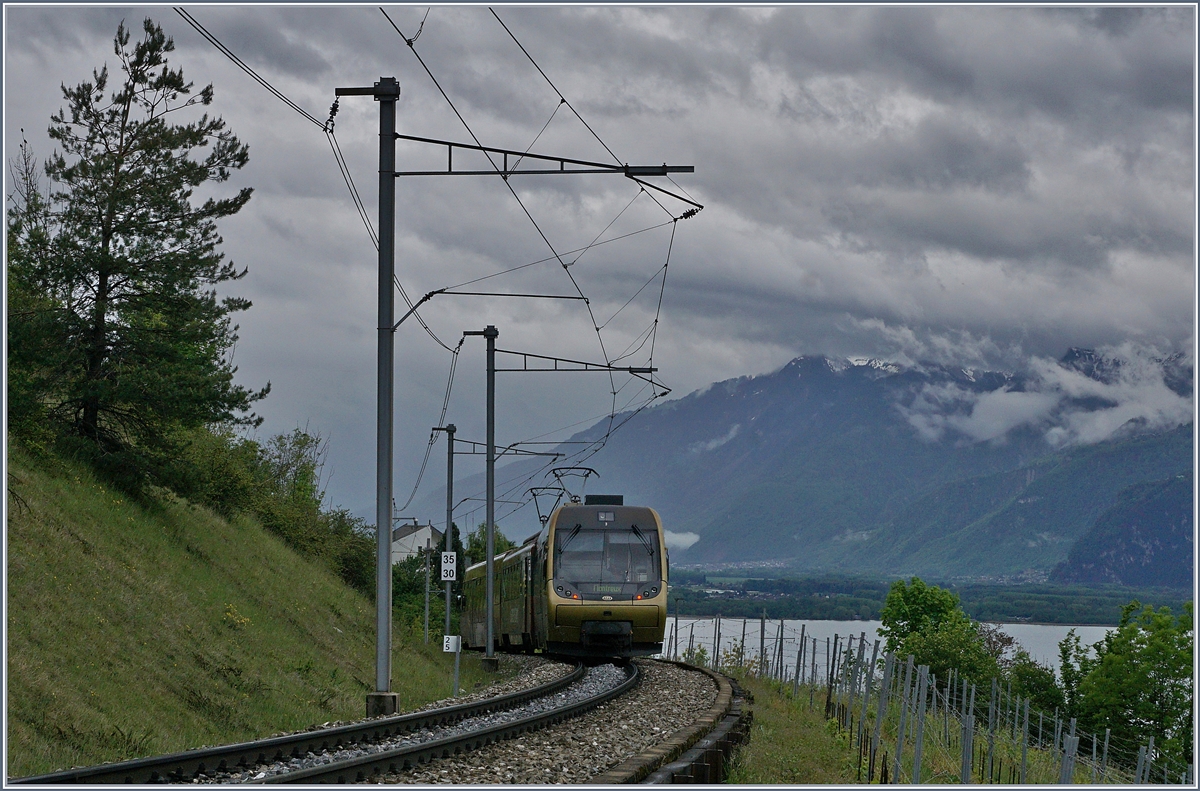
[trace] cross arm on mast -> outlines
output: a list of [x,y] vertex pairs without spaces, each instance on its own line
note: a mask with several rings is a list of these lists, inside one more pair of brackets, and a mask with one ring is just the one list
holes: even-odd
[[[597,363],[517,351],[497,349],[495,353],[511,355],[522,358],[522,367],[506,368],[494,368],[498,372],[584,372],[607,371],[627,373],[663,390],[659,397],[668,394],[671,390],[647,375],[659,371],[657,367],[616,366],[606,363]],[[529,359],[545,361],[551,363],[551,367],[529,367]],[[562,365],[575,367],[560,367]]]
[[[640,177],[663,176],[674,173],[694,173],[694,165],[637,165],[606,163],[525,152],[515,150],[395,133],[395,139],[447,147],[447,167],[443,170],[394,171],[393,176],[498,175],[505,179],[514,175],[591,174],[599,173],[624,175],[642,186],[656,190],[686,203],[698,209],[703,208],[701,204],[670,191],[644,181]],[[473,170],[455,169],[453,159],[454,149],[474,151],[502,155],[502,164],[487,170]],[[523,159],[557,164],[558,168],[515,169]],[[510,167],[509,157],[515,157],[514,164]]]

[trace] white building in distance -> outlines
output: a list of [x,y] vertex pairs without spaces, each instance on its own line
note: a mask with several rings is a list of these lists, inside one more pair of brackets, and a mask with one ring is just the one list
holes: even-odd
[[438,530],[431,525],[408,524],[394,528],[392,532],[392,561],[394,565],[409,557],[416,555],[428,545],[435,551],[440,552],[443,548],[444,532]]

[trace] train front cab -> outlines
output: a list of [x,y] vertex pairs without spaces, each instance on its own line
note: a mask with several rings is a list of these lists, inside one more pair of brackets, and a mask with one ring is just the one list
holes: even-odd
[[534,626],[541,647],[549,653],[590,656],[640,656],[661,653],[666,620],[668,562],[660,519],[654,509],[622,505],[618,496],[604,496],[559,508],[538,537],[532,583],[538,595],[534,597]]

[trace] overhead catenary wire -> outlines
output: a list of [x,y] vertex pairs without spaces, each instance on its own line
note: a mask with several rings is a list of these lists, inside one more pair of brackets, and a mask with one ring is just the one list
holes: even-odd
[[[540,264],[558,260],[553,255],[545,258],[540,259],[476,278],[451,286],[445,287],[448,291],[496,277],[502,276]],[[585,252],[593,247],[609,244],[667,226],[673,221],[669,220],[602,241],[596,241],[584,247],[564,251],[563,255]]]
[[566,104],[579,120],[614,159],[619,165],[621,161],[618,157],[583,118],[553,83],[545,72],[537,63],[532,56],[516,37],[505,23],[500,18],[493,8],[489,7],[489,10],[516,44],[526,56],[534,67],[542,76],[559,97],[562,104]]
[[[328,121],[322,122],[284,94],[243,61],[189,13],[180,7],[174,7],[175,11],[197,32],[248,75],[304,118],[323,130],[329,141],[341,174],[350,192],[353,203],[362,220],[374,247],[378,250],[378,237],[372,225],[365,207],[333,131],[333,119],[337,111],[337,101],[332,105]],[[429,336],[444,349],[452,351],[450,347],[440,340],[419,314],[414,311],[414,316]],[[393,276],[396,285],[409,308],[413,306],[398,278]],[[423,29],[424,19],[421,24]]]
[[249,66],[205,28],[186,11],[179,7],[173,7],[176,12],[203,37],[211,43],[263,87],[290,107],[303,117],[318,127],[323,128],[324,124],[278,90]]
[[[444,394],[442,408],[436,426],[445,426],[445,418],[447,413],[458,359],[465,338],[461,338],[458,344],[451,352],[451,363]],[[412,502],[418,491],[434,446],[440,433],[435,430],[431,430],[425,451],[424,457],[411,492],[403,505],[399,506],[398,511],[404,511]]]
[[[265,89],[311,123],[320,128],[326,137],[353,204],[375,249],[379,249],[379,240],[365,205],[334,132],[334,119],[338,110],[337,99],[331,107],[328,119],[322,122],[284,94],[247,64],[183,8],[175,7],[175,11],[207,41]],[[444,421],[453,380],[454,372],[462,342],[452,349],[437,336],[416,310],[399,279],[393,274],[394,284],[416,319],[430,338],[452,355],[450,372],[439,425]],[[409,505],[417,492],[426,468],[435,437],[431,437],[413,490],[401,510]],[[424,18],[420,26],[423,30]]]
[[[560,265],[567,276],[576,292],[582,299],[588,312],[592,325],[595,329],[601,353],[605,361],[606,365],[611,365],[611,361],[606,349],[604,339],[589,300],[584,293],[578,282],[570,271],[570,265],[563,259],[563,255],[558,251],[537,222],[528,208],[512,186],[508,179],[504,179],[505,184],[508,189],[520,207],[552,254],[554,260],[557,260]],[[399,36],[407,45],[438,90],[449,105],[452,111],[477,145],[482,147],[482,143],[471,128],[466,120],[442,87],[432,71],[417,51],[414,45],[415,37],[412,39],[406,37],[400,29],[387,13],[385,9],[380,8],[381,12]],[[612,371],[608,371],[610,390],[612,397],[609,416],[609,425],[603,438],[598,441],[598,446],[591,450],[591,452],[584,455],[585,458],[593,454],[603,447],[614,430],[628,421],[628,419],[624,420],[620,424],[614,425],[616,413],[616,401],[618,391],[615,384],[615,380]],[[489,152],[483,152],[495,171],[500,172],[500,169],[492,158]],[[677,218],[672,217],[673,221],[690,216],[696,210],[690,210]],[[560,104],[566,103],[570,108],[570,103],[562,96],[560,92],[555,88],[556,93],[558,93],[560,98]],[[634,180],[641,184],[643,189],[638,193],[645,192],[645,186],[649,186],[658,189],[652,185],[648,185],[635,178]],[[664,394],[657,394],[647,401],[647,404],[660,395]],[[661,207],[661,203],[651,195],[651,198]],[[647,405],[645,404],[632,414],[636,414]],[[599,239],[599,235],[593,242],[594,243]],[[584,248],[585,253],[589,248]],[[661,305],[661,293],[660,295],[660,307]],[[603,236],[603,230],[600,235]],[[573,112],[575,108],[571,108]]]
[[[552,254],[558,261],[578,294],[582,297],[593,326],[597,325],[590,303],[559,253],[556,249],[511,184],[508,178],[503,179],[505,185]],[[482,148],[482,143],[415,48],[413,39],[406,37],[384,9],[380,7],[381,13],[409,48],[473,140]],[[597,328],[596,334],[602,354],[607,364],[608,358],[602,335]],[[483,152],[496,172],[502,172],[488,151]],[[615,389],[612,373],[609,371],[610,388]]]

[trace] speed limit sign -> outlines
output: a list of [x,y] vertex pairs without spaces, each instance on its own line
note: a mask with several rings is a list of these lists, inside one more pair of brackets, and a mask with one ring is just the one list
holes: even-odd
[[456,571],[457,565],[455,552],[443,552],[441,555],[441,580],[445,582],[456,581]]

